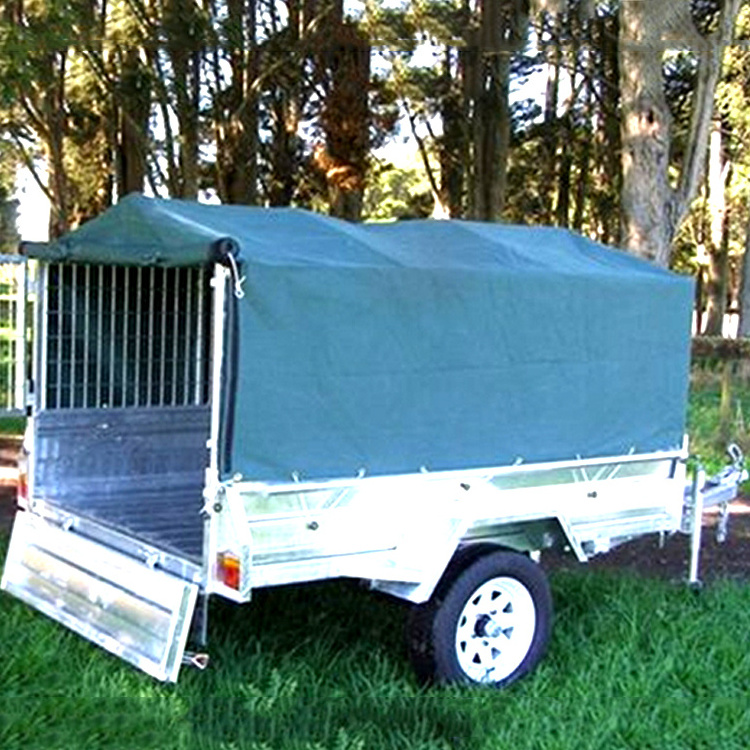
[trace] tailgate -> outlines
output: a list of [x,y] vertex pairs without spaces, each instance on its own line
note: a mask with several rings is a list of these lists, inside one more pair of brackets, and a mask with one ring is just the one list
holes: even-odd
[[160,680],[175,682],[181,663],[198,591],[197,584],[152,567],[128,555],[59,527],[30,512],[17,512],[0,587],[74,631]]

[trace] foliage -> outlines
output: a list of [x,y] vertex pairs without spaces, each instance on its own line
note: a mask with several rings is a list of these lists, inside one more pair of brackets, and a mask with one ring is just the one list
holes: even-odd
[[23,435],[26,427],[26,421],[25,417],[0,417],[0,435],[19,437]]
[[746,339],[729,339],[721,337],[699,336],[692,339],[692,358],[694,363],[701,360],[714,361],[750,360],[750,341]]
[[[227,202],[314,206],[351,218],[422,215],[433,205],[433,214],[569,226],[609,244],[620,242],[622,175],[619,19],[621,4],[612,0],[539,0],[535,2],[459,0],[371,0],[351,6],[338,0],[219,0],[202,4],[171,0],[156,4],[127,0],[83,4],[62,0],[42,0],[9,6],[0,19],[0,162],[11,175],[19,162],[33,169],[46,162],[50,177],[37,173],[53,203],[52,232],[60,233],[97,214],[119,196],[134,189],[187,198],[208,194]],[[746,49],[737,47],[728,51],[724,78],[717,91],[717,110],[726,126],[731,167],[729,223],[730,289],[736,298],[747,214]],[[664,58],[663,80],[671,117],[669,159],[675,168],[688,151],[699,63],[695,50],[680,46]],[[384,173],[376,152],[391,141],[399,122],[419,141],[419,177]],[[699,199],[676,242],[678,267],[697,273],[706,223]],[[707,39],[717,30],[720,4],[712,0],[691,3],[690,30]],[[427,185],[412,207],[403,192],[406,179]],[[748,22],[747,7],[737,23],[741,35]]]
[[363,211],[363,217],[368,220],[387,220],[429,217],[433,209],[434,201],[429,189],[429,185],[420,170],[416,167],[399,168],[390,163],[384,163],[371,170],[371,178],[365,196]]
[[737,443],[746,455],[750,455],[750,389],[745,378],[737,377],[736,373],[728,396],[723,394],[722,383],[723,368],[704,363],[703,366],[693,368],[691,395],[688,412],[687,427],[690,438],[690,449],[692,454],[698,456],[711,473],[718,471],[728,462],[726,450],[729,443]]

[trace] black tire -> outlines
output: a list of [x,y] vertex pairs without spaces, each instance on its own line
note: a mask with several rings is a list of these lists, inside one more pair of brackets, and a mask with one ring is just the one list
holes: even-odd
[[543,657],[549,640],[553,616],[552,600],[546,576],[539,566],[522,554],[504,551],[497,551],[480,556],[464,555],[465,567],[459,571],[453,564],[429,602],[414,608],[409,624],[408,643],[412,662],[419,680],[443,683],[487,684],[496,687],[507,686],[532,670]]

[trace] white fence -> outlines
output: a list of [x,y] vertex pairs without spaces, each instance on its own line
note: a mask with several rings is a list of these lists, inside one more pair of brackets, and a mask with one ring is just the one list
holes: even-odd
[[28,313],[29,299],[27,281],[27,265],[25,259],[16,255],[0,255],[0,416],[20,415],[25,412],[28,352],[31,338],[30,317]]

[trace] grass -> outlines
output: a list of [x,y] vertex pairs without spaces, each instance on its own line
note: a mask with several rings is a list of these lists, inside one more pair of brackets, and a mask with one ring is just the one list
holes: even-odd
[[[682,586],[623,572],[590,571],[584,567],[550,572],[557,614],[548,656],[534,673],[505,691],[470,688],[422,689],[415,681],[402,646],[406,606],[368,592],[353,582],[339,581],[259,591],[250,606],[212,603],[209,652],[213,663],[204,674],[184,668],[177,686],[161,685],[7,596],[0,595],[0,640],[6,648],[0,662],[0,747],[4,750],[172,750],[426,750],[623,749],[746,748],[750,734],[750,714],[744,709],[750,695],[750,653],[745,645],[750,626],[750,585],[737,581],[718,581],[697,593]],[[718,394],[709,387],[692,394],[690,421],[694,447],[710,446]],[[750,393],[741,392],[740,409],[750,408]]]
[[[699,374],[693,378],[690,396],[687,419],[687,429],[690,436],[690,452],[699,456],[712,472],[727,463],[726,446],[720,438],[720,414],[721,390],[718,379]],[[733,384],[730,408],[729,440],[738,444],[746,454],[750,455],[750,384],[744,380],[738,380]]]
[[21,416],[5,416],[0,418],[0,436],[10,436],[19,437],[23,435],[26,425],[26,418]]
[[242,607],[219,602],[212,608],[212,666],[204,674],[185,669],[177,686],[162,686],[6,596],[0,597],[0,632],[7,651],[0,663],[0,745],[4,750],[130,748],[222,749],[361,750],[385,748],[422,750],[522,748],[745,748],[750,730],[750,715],[745,710],[750,682],[750,654],[744,645],[750,625],[750,586],[734,581],[719,582],[697,594],[685,587],[629,575],[579,570],[551,574],[558,618],[547,658],[535,673],[506,691],[478,689],[422,689],[416,684],[403,652],[404,605],[369,593],[350,582],[331,582],[259,592],[253,604]]

